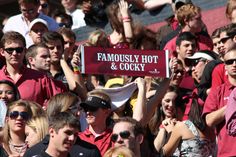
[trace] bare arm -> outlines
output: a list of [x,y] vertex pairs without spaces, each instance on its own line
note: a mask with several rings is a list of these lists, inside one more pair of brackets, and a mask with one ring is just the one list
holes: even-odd
[[144,119],[146,114],[147,114],[147,110],[146,97],[146,85],[145,80],[139,77],[134,81],[137,83],[138,89],[138,95],[136,104],[133,111],[133,118],[137,120],[138,121],[139,121],[143,124]]
[[171,4],[172,2],[172,0],[149,0],[144,3],[144,8],[148,10],[152,10],[162,6],[166,4]]
[[212,127],[213,127],[222,122],[225,118],[225,112],[226,106],[225,106],[221,108],[206,115],[206,122],[207,126]]
[[122,0],[120,0],[119,5],[120,12],[122,16],[123,20],[123,25],[125,37],[127,42],[131,42],[133,37],[133,32],[131,22],[133,21],[131,21],[129,12],[128,3],[126,1]]

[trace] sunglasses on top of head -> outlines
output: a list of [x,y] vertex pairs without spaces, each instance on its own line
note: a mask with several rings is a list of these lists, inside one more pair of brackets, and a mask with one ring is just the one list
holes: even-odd
[[6,48],[4,49],[8,54],[12,54],[15,50],[16,52],[17,53],[22,53],[24,49],[23,47],[17,47],[15,48]]
[[9,117],[12,119],[17,119],[19,115],[23,120],[28,120],[29,118],[29,114],[26,112],[13,111],[9,113]]
[[116,142],[118,140],[118,136],[119,136],[123,139],[127,139],[130,137],[131,133],[128,131],[123,131],[118,134],[112,134],[111,138],[112,142]]

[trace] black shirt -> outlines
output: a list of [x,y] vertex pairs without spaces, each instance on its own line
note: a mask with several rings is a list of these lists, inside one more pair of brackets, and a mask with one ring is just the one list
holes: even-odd
[[[78,137],[75,144],[72,147],[69,153],[70,157],[101,157],[100,153],[97,147],[94,145],[82,140]],[[49,135],[47,135],[43,140],[30,148],[26,151],[23,157],[30,157],[35,156],[40,154],[41,156],[41,153],[45,152],[46,149],[49,143]]]

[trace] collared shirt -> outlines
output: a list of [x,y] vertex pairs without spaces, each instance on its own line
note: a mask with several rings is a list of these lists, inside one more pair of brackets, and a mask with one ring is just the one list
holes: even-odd
[[[208,96],[204,105],[203,114],[204,117],[208,114],[221,108],[228,104],[227,103],[230,94],[234,88],[233,84],[232,86],[228,81],[225,83],[213,90],[211,90]],[[219,157],[232,156],[236,156],[236,146],[236,138],[228,135],[226,129],[226,125],[225,120],[217,125],[216,124],[216,129],[218,140],[218,151],[217,156]]]
[[79,136],[81,139],[86,141],[97,146],[102,156],[103,156],[108,149],[112,147],[111,134],[112,136],[112,129],[108,128],[101,134],[97,135],[98,136],[93,135],[91,131],[87,128],[86,130],[80,133],[79,132]]
[[6,66],[4,66],[0,71],[0,80],[8,80],[12,82],[17,86],[20,93],[20,95],[22,99],[34,101],[42,105],[45,105],[45,102],[51,98],[54,95],[63,91],[55,85],[55,83],[45,75],[35,70],[24,67],[22,68],[20,76],[16,82],[12,79],[7,71]]
[[[9,18],[6,24],[3,29],[3,31],[4,33],[8,31],[14,31],[18,32],[24,36],[26,40],[26,44],[28,48],[30,46],[34,43],[29,35],[30,29],[29,31],[29,26],[26,21],[23,15],[22,14],[18,14],[18,15],[13,16]],[[46,21],[48,25],[48,29],[51,31],[56,31],[59,27],[55,20],[52,18],[41,13],[40,13],[38,17]]]

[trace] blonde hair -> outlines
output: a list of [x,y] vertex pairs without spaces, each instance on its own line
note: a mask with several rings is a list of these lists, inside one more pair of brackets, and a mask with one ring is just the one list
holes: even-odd
[[103,30],[99,29],[94,31],[89,35],[88,39],[87,44],[91,46],[103,47],[107,47],[105,48],[109,47],[110,43],[109,45],[109,41],[108,38],[106,34]]
[[26,125],[34,130],[37,134],[39,138],[38,140],[39,140],[38,142],[42,140],[48,133],[48,120],[46,116],[38,116],[40,117],[35,117],[29,120],[26,124]]
[[109,149],[104,155],[103,157],[113,157],[111,156],[116,155],[116,157],[135,157],[134,153],[128,148],[124,146],[117,146],[119,147],[114,147]]
[[235,8],[236,10],[236,0],[228,0],[226,7],[226,13],[225,11],[226,17],[230,20],[232,20],[232,13]]
[[177,11],[177,18],[179,22],[182,25],[180,26],[185,26],[185,21],[188,21],[192,18],[198,14],[200,14],[201,10],[200,7],[196,6],[192,4],[188,4],[181,6]]
[[41,116],[45,116],[46,114],[45,109],[44,111],[40,104],[37,103],[32,101],[27,101],[31,109],[32,113],[32,118]]

